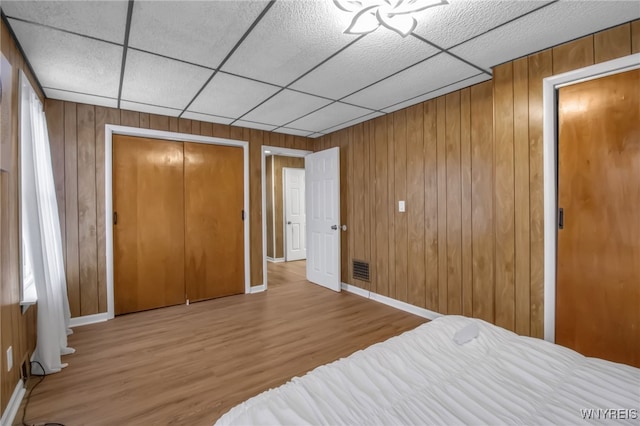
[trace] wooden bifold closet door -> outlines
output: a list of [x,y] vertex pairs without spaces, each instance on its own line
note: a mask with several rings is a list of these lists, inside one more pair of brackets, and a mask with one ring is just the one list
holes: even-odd
[[556,343],[572,348],[585,355],[607,359],[640,367],[640,79],[640,70],[633,70],[560,88],[559,92],[558,203],[564,214],[563,229],[558,230],[558,245],[556,303]]
[[116,315],[218,297],[244,292],[244,234],[243,217],[244,195],[244,171],[243,150],[239,147],[178,142],[118,135],[113,138],[113,207],[118,220],[114,227],[114,294]]
[[185,299],[184,266],[184,225],[183,144],[178,142],[114,135],[113,142],[113,192],[114,224],[114,300],[115,315],[184,303]]

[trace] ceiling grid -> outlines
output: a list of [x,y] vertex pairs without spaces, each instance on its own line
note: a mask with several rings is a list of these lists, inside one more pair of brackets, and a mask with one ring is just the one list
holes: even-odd
[[415,16],[418,24],[407,38],[383,27],[367,34],[344,34],[352,17],[327,0],[288,1],[284,0],[207,1],[105,0],[86,2],[58,0],[2,0],[2,18],[8,23],[47,97],[252,128],[314,138],[489,79],[494,66],[570,40],[640,18],[640,7],[636,0],[451,0],[445,5],[424,10]]

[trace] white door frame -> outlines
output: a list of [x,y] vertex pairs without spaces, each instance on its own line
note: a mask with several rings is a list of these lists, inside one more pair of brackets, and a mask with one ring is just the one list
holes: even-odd
[[263,285],[253,289],[252,292],[262,291],[267,289],[268,285],[267,260],[267,236],[266,213],[266,157],[269,155],[273,155],[293,157],[303,158],[307,155],[313,153],[312,151],[275,147],[263,145],[261,152],[261,172],[262,194],[262,234],[263,256]]
[[147,129],[106,124],[105,129],[105,184],[106,246],[107,297],[107,319],[114,319],[114,283],[113,230],[112,211],[113,213],[112,157],[113,135],[123,135],[176,141],[242,147],[244,160],[244,208],[245,212],[244,229],[244,257],[245,293],[251,293],[250,276],[250,260],[249,197],[249,142],[221,138]]
[[557,161],[557,89],[562,87],[635,69],[640,68],[640,54],[634,54],[628,56],[557,75],[548,77],[543,80],[543,154],[544,170],[543,174],[544,192],[544,339],[555,344],[556,275],[557,271]]

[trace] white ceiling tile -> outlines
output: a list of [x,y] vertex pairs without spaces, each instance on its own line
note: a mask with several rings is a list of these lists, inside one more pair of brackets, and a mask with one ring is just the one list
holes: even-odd
[[480,74],[469,78],[427,93],[391,106],[382,110],[386,113],[393,112],[440,96],[447,94],[456,90],[462,89],[491,79],[491,76],[484,74]]
[[291,86],[291,88],[335,99],[339,99],[367,86],[389,75],[401,70],[441,51],[414,37],[403,38],[390,31],[375,31],[352,45]]
[[635,19],[640,18],[640,3],[636,1],[612,1],[562,1],[551,5],[461,45],[451,50],[455,54],[484,68],[489,68],[525,55],[607,28]]
[[40,82],[44,87],[108,97],[117,98],[122,55],[122,47],[58,31],[44,27],[9,19],[10,24],[16,35]]
[[287,127],[303,129],[307,129],[311,131],[320,131],[359,117],[369,114],[371,110],[345,104],[337,102],[329,105],[308,115],[288,124]]
[[357,38],[356,36],[343,34],[343,30],[347,27],[349,19],[342,14],[332,1],[277,1],[254,30],[249,35],[222,69],[233,73],[284,86],[288,84]]
[[258,123],[250,121],[240,120],[238,120],[233,123],[234,126],[236,126],[255,129],[267,131],[271,131],[277,128],[277,126],[273,125],[269,125],[261,123]]
[[182,118],[186,118],[191,119],[208,122],[221,124],[230,125],[234,120],[231,118],[224,117],[211,115],[192,112],[186,111],[182,116]]
[[128,4],[127,0],[109,1],[6,1],[2,2],[2,11],[9,17],[14,17],[105,40],[122,44],[124,41]]
[[460,43],[506,22],[545,5],[550,2],[537,0],[533,1],[495,0],[491,1],[481,0],[449,0],[449,5],[427,9],[416,16],[418,24],[413,32],[445,49]]
[[303,130],[292,128],[284,127],[280,127],[274,132],[279,133],[281,133],[298,136],[306,137],[314,133],[314,132],[307,130]]
[[212,74],[211,70],[158,56],[129,49],[127,55],[122,92],[122,98],[130,101],[144,103],[172,108],[184,109]]
[[126,110],[136,111],[146,113],[156,114],[168,116],[172,117],[176,117],[180,115],[181,111],[182,110],[161,107],[159,106],[150,105],[122,100],[121,103],[121,109]]
[[278,126],[284,125],[293,120],[331,103],[329,100],[289,90],[284,90],[242,118],[244,119],[256,122],[272,124]]
[[219,72],[215,76],[190,106],[188,110],[207,114],[220,115],[237,118],[280,90],[277,86],[269,85]]
[[117,108],[117,99],[90,95],[88,94],[72,92],[49,88],[44,89],[47,98],[65,101],[88,104],[113,108]]
[[478,74],[478,70],[454,58],[446,53],[442,53],[411,68],[363,90],[345,99],[346,102],[374,109],[381,109],[420,95],[440,88],[472,76]]
[[133,9],[129,43],[133,47],[209,67],[217,68],[268,3],[264,1],[136,1]]
[[363,122],[373,119],[386,114],[379,112],[374,112],[367,115],[351,120],[347,121],[335,126],[323,130],[319,135],[331,133],[357,124]]

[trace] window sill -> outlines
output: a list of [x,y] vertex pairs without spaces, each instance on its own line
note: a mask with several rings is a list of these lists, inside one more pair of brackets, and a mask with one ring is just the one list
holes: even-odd
[[23,295],[22,301],[19,303],[22,308],[22,313],[25,313],[29,307],[37,303],[37,295],[36,291],[35,286],[31,286],[26,289]]

